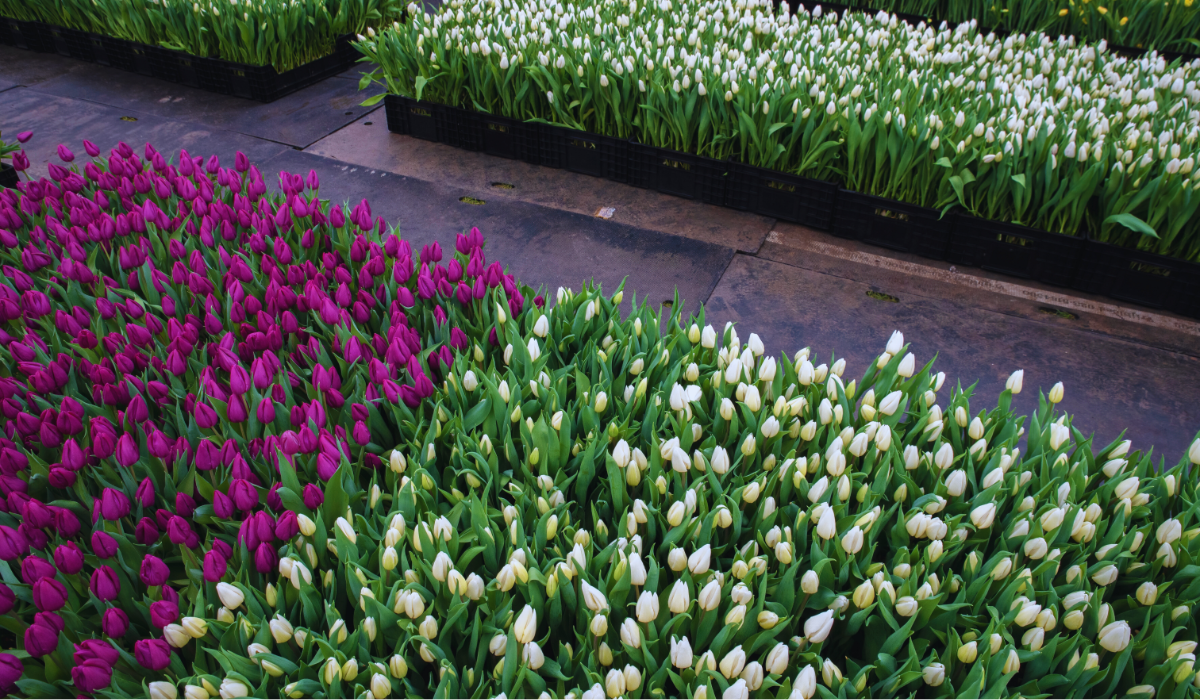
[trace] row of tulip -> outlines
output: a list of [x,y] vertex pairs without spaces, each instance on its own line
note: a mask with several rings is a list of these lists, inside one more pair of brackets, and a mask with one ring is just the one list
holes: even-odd
[[1157,465],[1125,439],[1098,446],[1059,410],[1065,390],[1056,384],[1028,417],[1010,410],[1024,378],[1016,371],[993,407],[917,361],[899,332],[859,377],[835,356],[822,363],[809,349],[773,358],[758,337],[637,305],[622,318],[622,293],[559,290],[552,306],[484,259],[479,232],[459,236],[448,264],[436,244],[415,252],[361,204],[348,211],[317,199],[318,177],[280,174],[280,196],[240,154],[231,168],[182,153],[176,166],[148,145],[143,159],[122,143],[106,157],[85,141],[91,162],[0,193],[2,434],[0,449],[0,625],[17,636],[16,648],[0,654],[0,687],[26,696],[275,697],[817,697],[921,695],[1197,696],[1195,606],[1200,598],[1197,474],[1200,439],[1175,466]]
[[1104,40],[1129,47],[1175,51],[1192,54],[1200,53],[1200,6],[1192,0],[1099,0],[1093,2],[1074,2],[1063,0],[865,0],[861,5],[872,8],[944,19],[953,22],[976,20],[982,25],[1011,32],[1041,32],[1052,35],[1073,35],[1088,41]]
[[332,53],[338,37],[357,33],[402,16],[402,6],[397,0],[268,0],[219,2],[215,0],[34,0],[0,0],[0,16],[86,32],[248,65],[273,67],[281,74]]
[[355,46],[379,66],[373,77],[392,93],[523,120],[542,121],[664,148],[842,183],[852,190],[937,209],[957,207],[976,216],[1074,235],[1086,229],[1096,239],[1190,260],[1200,259],[1200,170],[1196,169],[1200,62],[1169,65],[1155,54],[1136,59],[1114,56],[1104,47],[1039,35],[999,37],[979,33],[974,25],[916,27],[885,14],[789,12],[785,3],[775,10],[768,0],[653,2],[594,0],[567,7],[552,0],[514,4],[500,0],[454,0],[430,16],[410,5],[410,20],[361,37]]

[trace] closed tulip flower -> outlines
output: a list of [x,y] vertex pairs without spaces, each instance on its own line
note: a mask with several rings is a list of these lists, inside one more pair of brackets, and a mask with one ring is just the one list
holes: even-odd
[[1093,581],[1100,586],[1108,586],[1116,581],[1119,573],[1117,568],[1111,564],[1103,567],[1095,572],[1091,577]]
[[769,674],[776,675],[780,675],[786,673],[789,661],[789,650],[787,644],[779,643],[774,646],[767,656],[764,666],[765,671]]
[[1106,650],[1114,653],[1118,653],[1124,650],[1129,644],[1131,637],[1131,629],[1129,624],[1124,621],[1117,621],[1108,624],[1101,628],[1097,636],[1097,640],[1100,646]]
[[827,639],[833,628],[833,610],[827,610],[811,617],[804,624],[804,633],[809,642],[814,643],[820,643]]
[[639,622],[645,624],[655,620],[658,616],[659,612],[659,599],[656,593],[648,591],[643,591],[639,597],[636,606],[636,615]]
[[994,503],[988,503],[972,509],[970,513],[970,519],[973,525],[979,529],[986,529],[990,528],[994,520],[996,513],[996,507]]
[[816,695],[816,670],[810,665],[800,671],[793,685],[793,690],[794,696],[798,695],[800,700],[811,700]]
[[684,612],[689,608],[691,603],[690,596],[687,584],[682,581],[676,581],[672,588],[668,598],[668,609],[675,614],[680,614]]
[[862,548],[864,541],[864,536],[862,530],[857,526],[853,526],[843,537],[841,541],[842,547],[847,553],[852,555],[858,553]]
[[698,595],[697,601],[701,609],[705,611],[711,611],[719,607],[721,600],[721,586],[718,581],[713,580],[706,584]]
[[960,646],[957,652],[957,657],[959,661],[965,664],[973,663],[977,657],[977,641],[971,641]]
[[922,678],[927,685],[934,687],[940,686],[945,681],[945,666],[940,663],[934,663],[925,667],[922,671]]
[[641,633],[634,619],[630,618],[626,618],[622,623],[619,629],[620,637],[623,643],[633,648],[640,648],[641,642]]
[[691,667],[693,662],[693,652],[689,641],[686,636],[679,639],[672,635],[670,643],[670,659],[673,666],[677,669],[686,669]]
[[711,545],[705,544],[690,555],[687,560],[687,567],[693,576],[699,576],[708,572],[711,558]]
[[814,595],[819,589],[819,578],[815,571],[809,570],[804,573],[801,579],[801,590],[807,595]]
[[513,630],[519,644],[523,645],[530,642],[535,638],[537,629],[537,612],[531,607],[526,605],[522,610],[514,624]]
[[861,610],[866,608],[874,602],[875,594],[875,589],[870,581],[863,581],[855,590],[852,599],[856,607]]
[[903,596],[895,603],[895,609],[897,613],[903,617],[910,617],[917,613],[918,607],[918,602],[910,596]]
[[218,596],[223,606],[231,610],[235,610],[240,607],[244,600],[244,595],[240,589],[228,583],[220,582],[216,588]]

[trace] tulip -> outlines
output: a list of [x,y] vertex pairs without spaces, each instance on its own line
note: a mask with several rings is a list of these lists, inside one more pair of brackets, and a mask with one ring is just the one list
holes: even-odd
[[826,611],[812,617],[805,621],[804,626],[805,637],[812,643],[821,643],[828,637],[833,627],[833,610],[826,610]]
[[693,662],[693,654],[689,640],[686,636],[679,640],[673,635],[670,642],[670,659],[673,666],[678,669],[686,669],[691,667]]
[[526,605],[522,610],[514,625],[513,631],[519,644],[523,645],[532,641],[536,635],[537,627],[537,613],[530,606]]
[[1118,653],[1122,651],[1129,645],[1131,637],[1131,629],[1129,624],[1124,621],[1117,621],[1108,624],[1101,628],[1097,636],[1097,641],[1102,648],[1113,653]]
[[927,685],[935,687],[939,686],[945,681],[945,666],[940,663],[934,663],[923,668],[922,673],[922,678]]
[[222,582],[217,584],[216,589],[218,597],[224,607],[230,610],[235,610],[243,604],[244,600],[244,595],[238,587]]

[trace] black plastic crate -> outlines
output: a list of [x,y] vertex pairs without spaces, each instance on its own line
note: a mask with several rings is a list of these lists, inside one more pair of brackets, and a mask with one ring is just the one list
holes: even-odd
[[10,22],[14,21],[6,17],[0,17],[0,45],[8,45],[10,46],[15,44],[12,27]]
[[524,122],[500,116],[457,108],[446,108],[448,112],[449,136],[448,143],[457,147],[535,164],[539,162],[540,131],[538,123]]
[[1085,242],[1078,272],[1073,287],[1081,291],[1098,294],[1154,308],[1167,309],[1193,317],[1200,317],[1200,264],[1097,241],[1088,238]]
[[422,102],[403,96],[388,94],[385,98],[385,112],[389,132],[406,135],[434,142],[445,143],[449,142],[449,126],[444,105]]
[[139,45],[144,51],[150,66],[151,76],[169,82],[199,88],[200,84],[198,68],[205,60],[182,52],[146,45]]
[[835,183],[811,179],[738,163],[731,163],[733,170],[729,179],[725,205],[782,220],[798,223],[822,230],[830,230],[835,215],[839,188]]
[[539,161],[541,165],[622,182],[629,182],[629,141],[551,125],[541,125]]
[[0,165],[0,187],[16,188],[19,181],[19,172],[6,162]]
[[94,52],[89,38],[90,34],[82,31],[60,27],[50,27],[49,31],[57,53],[66,57],[87,62],[94,62]]
[[629,146],[629,182],[633,185],[711,204],[725,205],[732,163],[645,145],[630,141]]
[[155,76],[155,66],[152,58],[158,50],[154,47],[130,41],[112,38],[107,38],[106,43],[106,50],[114,66],[149,77]]
[[350,42],[350,35],[344,35],[337,40],[332,53],[280,74],[271,66],[255,66],[235,63],[218,59],[206,59],[199,74],[200,88],[262,102],[270,102],[346,70],[356,62],[357,54]]
[[52,53],[56,51],[54,40],[48,25],[38,22],[15,20],[6,20],[9,25],[10,32],[13,38],[13,43],[16,47],[37,52]]
[[1084,238],[1048,232],[1016,224],[994,221],[962,214],[958,218],[949,258],[953,262],[1060,286],[1071,286],[1084,248]]
[[838,190],[836,202],[836,211],[830,231],[833,235],[846,239],[857,240],[898,251],[912,253],[936,260],[946,259],[951,238],[955,233],[956,216],[951,212],[944,215],[936,210],[843,189]]
[[108,54],[108,47],[104,36],[85,32],[84,39],[91,55],[90,60],[98,64],[108,66],[115,66]]

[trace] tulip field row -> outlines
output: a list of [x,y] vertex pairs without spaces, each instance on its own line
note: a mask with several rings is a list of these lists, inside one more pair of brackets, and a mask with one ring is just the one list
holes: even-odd
[[1111,54],[1104,46],[1042,35],[985,36],[972,25],[914,26],[885,14],[791,12],[766,2],[594,0],[567,6],[553,2],[513,3],[502,0],[453,0],[431,15],[410,10],[410,20],[361,37],[356,46],[379,66],[373,77],[391,93],[522,120],[532,120],[841,184],[851,190],[940,210],[956,209],[978,217],[1093,239],[1193,261],[1200,260],[1200,169],[1195,168],[1200,132],[1200,62],[1170,64],[1153,53],[1136,59]]
[[252,66],[270,66],[283,73],[333,53],[337,37],[365,31],[366,27],[387,24],[401,16],[402,9],[396,0],[259,0],[253,1],[175,0],[0,0],[0,17],[31,22],[185,52],[196,57],[209,57]]
[[1156,459],[1124,437],[1101,445],[1061,409],[1070,390],[1055,384],[1028,416],[1013,411],[1012,396],[1031,389],[1015,370],[997,400],[945,377],[895,333],[864,368],[812,348],[775,356],[754,333],[659,309],[587,285],[545,298],[487,258],[480,231],[460,233],[452,252],[432,243],[417,250],[363,201],[351,206],[321,200],[319,173],[266,175],[239,153],[232,162],[118,144],[107,153],[88,141],[59,147],[48,177],[0,191],[0,691],[26,697],[692,697],[1200,697],[1195,657],[1200,580],[1200,438],[1182,458]]
[[1091,2],[1073,2],[1069,0],[898,0],[864,0],[861,5],[890,12],[908,13],[960,23],[974,20],[983,26],[1015,33],[1041,32],[1052,36],[1072,35],[1086,41],[1102,40],[1129,47],[1174,51],[1191,54],[1200,54],[1200,5],[1191,0],[1098,0]]

